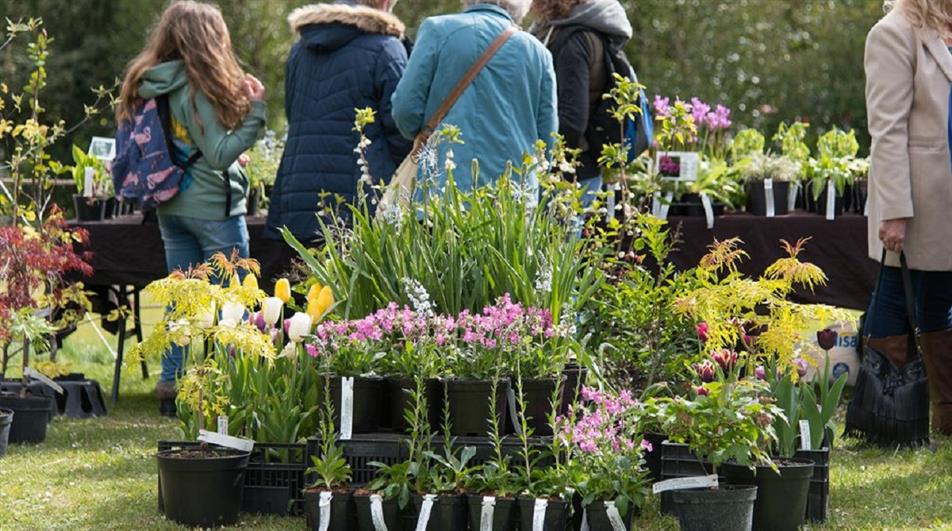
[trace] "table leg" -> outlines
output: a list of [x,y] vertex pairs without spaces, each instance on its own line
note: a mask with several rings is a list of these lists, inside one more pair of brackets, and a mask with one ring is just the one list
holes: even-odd
[[[133,306],[134,332],[137,339],[140,343],[144,341],[143,332],[141,322],[141,308],[140,297],[141,289],[137,286],[133,286]],[[144,357],[141,357],[140,363],[143,379],[149,379],[149,372],[147,363]]]
[[[127,319],[121,315],[118,322],[118,338],[117,353],[114,370],[114,377],[112,389],[112,404],[115,405],[119,397],[119,389],[123,362],[127,327]],[[125,286],[120,286],[118,300],[128,302],[128,297]]]

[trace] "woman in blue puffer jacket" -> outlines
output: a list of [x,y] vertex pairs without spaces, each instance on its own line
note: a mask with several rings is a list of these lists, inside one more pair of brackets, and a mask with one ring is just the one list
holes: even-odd
[[358,181],[362,175],[355,150],[360,138],[354,130],[355,108],[370,108],[376,110],[376,122],[365,130],[372,143],[366,154],[374,183],[387,182],[410,150],[411,144],[401,136],[391,116],[391,96],[403,74],[407,61],[407,51],[403,41],[404,25],[389,12],[396,0],[360,0],[360,2],[311,5],[296,9],[289,18],[292,29],[299,37],[290,54],[287,69],[285,105],[289,127],[287,143],[272,195],[268,219],[267,236],[280,239],[279,228],[286,227],[300,240],[308,242],[319,238],[320,226],[317,215],[333,209],[346,214],[345,202],[354,202]]

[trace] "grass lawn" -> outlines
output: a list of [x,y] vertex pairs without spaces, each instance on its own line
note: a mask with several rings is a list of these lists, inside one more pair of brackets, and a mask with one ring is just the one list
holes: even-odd
[[[180,529],[157,512],[156,464],[154,458],[157,440],[176,438],[176,422],[159,417],[151,392],[155,380],[144,381],[135,366],[125,371],[121,400],[106,418],[82,420],[58,418],[50,425],[47,442],[33,446],[11,446],[7,456],[0,461],[0,530],[93,529],[125,530]],[[830,523],[817,529],[935,528],[952,529],[952,446],[949,439],[936,440],[937,450],[889,452],[858,447],[853,441],[839,439],[833,455]],[[111,383],[111,357],[86,326],[68,341],[63,356],[79,371],[99,380],[107,394]],[[243,515],[238,528],[268,530],[303,529],[303,519],[285,519]],[[636,529],[677,529],[675,522],[657,516],[655,502],[635,525]]]

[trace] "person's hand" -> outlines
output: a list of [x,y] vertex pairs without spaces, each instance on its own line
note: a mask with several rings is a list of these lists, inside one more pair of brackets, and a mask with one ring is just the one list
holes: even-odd
[[246,93],[251,101],[258,101],[256,102],[264,101],[266,94],[266,90],[261,81],[251,74],[246,74],[244,84]]
[[238,161],[239,165],[243,168],[247,167],[251,160],[250,156],[245,153],[243,153],[239,156]]
[[907,219],[895,219],[881,222],[879,232],[879,238],[882,242],[887,250],[896,253],[902,253],[906,232]]

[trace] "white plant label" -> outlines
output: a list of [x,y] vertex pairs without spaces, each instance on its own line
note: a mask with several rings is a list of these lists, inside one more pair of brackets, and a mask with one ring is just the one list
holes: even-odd
[[836,190],[832,179],[829,179],[827,183],[826,206],[826,218],[829,222],[835,219]]
[[532,524],[532,531],[544,531],[545,517],[548,503],[548,499],[536,499],[534,504]]
[[482,499],[479,531],[493,531],[494,510],[496,498],[492,496],[484,496]]
[[796,201],[800,186],[800,182],[793,182],[790,186],[788,191],[787,200],[788,211],[793,211],[796,207]]
[[204,442],[242,451],[250,452],[254,446],[253,440],[230,436],[204,430],[200,430],[198,440]]
[[87,198],[94,197],[95,193],[95,171],[92,167],[87,167],[84,171],[84,177],[83,196]]
[[581,524],[580,531],[590,531],[590,526],[588,521],[587,508],[583,508],[582,519]]
[[[507,393],[507,398],[509,410],[511,412],[516,412],[520,410],[517,407],[516,397],[514,389],[510,387]],[[521,435],[522,432],[520,423],[517,415],[511,415],[512,424],[514,431],[515,435]]]
[[382,499],[380,495],[374,494],[370,496],[370,505],[372,521],[375,531],[389,531],[385,522],[384,513],[383,515]]
[[627,529],[616,505],[614,501],[606,501],[605,503],[606,513],[613,531],[627,531]]
[[707,227],[709,229],[714,229],[714,213],[712,204],[711,200],[706,193],[701,193],[700,196],[705,215]]
[[801,442],[801,450],[812,450],[812,445],[810,425],[809,420],[804,419],[799,421],[799,426]]
[[319,531],[328,531],[331,517],[331,510],[332,492],[321,492],[319,500]]
[[419,515],[416,526],[416,531],[426,531],[431,514],[436,495],[431,494],[423,495],[423,499]]
[[869,216],[869,197],[867,197],[864,207],[863,215],[867,217]]
[[341,377],[341,400],[340,423],[340,438],[343,440],[349,440],[352,438],[353,426],[353,413],[354,377]]
[[51,379],[30,367],[26,367],[23,371],[25,375],[31,379],[36,380],[51,388],[59,394],[64,394],[64,389]]
[[717,488],[718,484],[718,479],[716,474],[714,475],[679,478],[658,482],[653,485],[653,493],[658,494],[665,491],[698,488]]
[[776,217],[774,194],[773,182],[772,178],[768,178],[763,181],[764,187],[766,210],[766,217]]
[[227,415],[224,415],[217,417],[217,423],[218,433],[222,435],[229,435],[229,420]]

